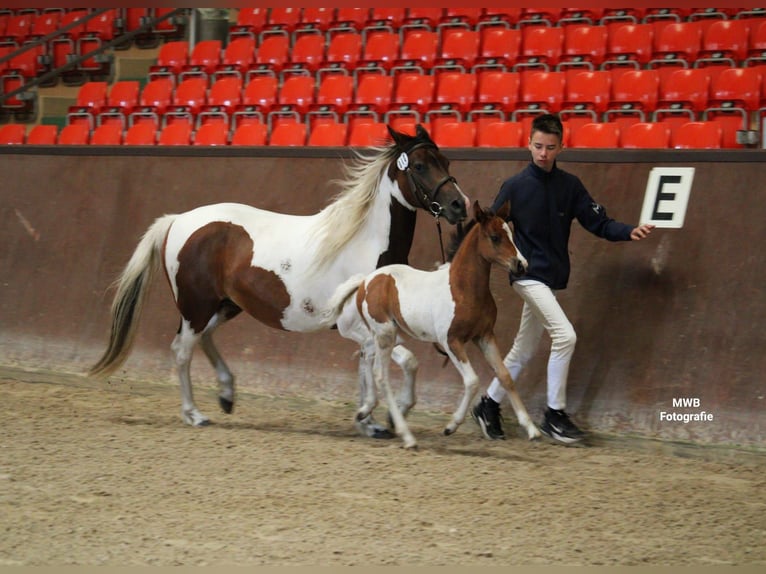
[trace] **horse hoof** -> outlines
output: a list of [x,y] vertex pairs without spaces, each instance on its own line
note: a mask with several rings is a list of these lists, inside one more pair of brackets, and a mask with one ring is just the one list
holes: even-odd
[[195,427],[206,427],[210,425],[210,420],[208,419],[204,419],[194,424]]
[[443,433],[445,436],[449,436],[455,432],[455,431],[449,428],[445,428],[443,432]]
[[223,411],[227,414],[231,414],[234,406],[234,402],[230,400],[223,397],[219,397],[219,403]]
[[372,429],[371,438],[378,439],[391,439],[397,436],[388,429],[384,428],[377,427]]

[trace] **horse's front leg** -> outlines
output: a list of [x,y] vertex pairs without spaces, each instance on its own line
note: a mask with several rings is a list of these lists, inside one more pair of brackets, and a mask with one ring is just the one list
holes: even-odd
[[209,419],[198,410],[194,401],[190,371],[191,360],[194,347],[199,340],[200,335],[195,333],[187,321],[183,319],[178,333],[171,344],[171,348],[174,352],[179,379],[182,403],[182,418],[185,423],[194,426],[205,426],[209,424]]
[[458,427],[465,419],[469,408],[478,388],[479,378],[472,366],[468,358],[463,342],[459,341],[453,341],[448,344],[442,344],[443,349],[446,351],[450,359],[462,377],[464,386],[464,394],[450,422],[444,430],[444,435],[450,435],[454,433]]
[[540,431],[532,421],[517,391],[511,375],[503,361],[494,336],[489,336],[479,341],[477,344],[499,380],[506,391],[519,424],[526,430],[530,440],[540,437]]

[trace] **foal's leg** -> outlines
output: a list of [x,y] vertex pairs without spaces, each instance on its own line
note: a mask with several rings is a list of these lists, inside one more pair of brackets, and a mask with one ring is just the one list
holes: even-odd
[[416,377],[419,366],[418,360],[412,352],[401,344],[397,344],[394,348],[392,354],[392,360],[400,367],[403,372],[404,378],[403,384],[399,394],[398,402],[402,415],[406,417],[408,413],[416,403],[415,388]]
[[171,348],[175,355],[177,369],[179,378],[182,403],[182,417],[185,423],[194,426],[204,426],[209,424],[209,419],[198,410],[194,401],[190,372],[191,359],[194,347],[201,337],[200,333],[195,333],[187,320],[182,319],[181,325],[177,334],[172,343]]
[[506,391],[515,414],[520,424],[526,431],[530,440],[540,437],[540,432],[529,416],[525,407],[516,390],[515,385],[508,369],[503,362],[502,357],[496,343],[494,336],[492,336],[479,341],[477,344],[482,351],[486,359],[494,371],[496,376]]
[[405,448],[415,448],[417,444],[397,404],[390,385],[389,372],[389,366],[396,336],[392,329],[386,328],[376,335],[376,350],[374,362],[374,375],[376,386],[385,393],[390,415],[393,421],[396,433],[402,438]]
[[478,389],[479,378],[469,360],[463,343],[453,341],[448,345],[441,345],[447,353],[450,359],[462,377],[464,386],[464,393],[458,406],[452,417],[451,421],[444,430],[444,435],[450,435],[454,433],[460,424],[464,421],[472,401]]

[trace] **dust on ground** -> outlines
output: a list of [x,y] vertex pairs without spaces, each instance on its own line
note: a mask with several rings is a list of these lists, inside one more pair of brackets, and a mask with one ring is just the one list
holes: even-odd
[[232,416],[218,410],[214,387],[197,387],[198,406],[214,420],[208,428],[191,428],[181,423],[179,391],[172,385],[132,381],[106,383],[73,375],[0,369],[0,565],[311,565],[315,566],[392,565],[544,565],[554,564],[661,565],[766,564],[766,458],[762,454],[650,445],[602,437],[586,448],[569,448],[510,435],[507,441],[483,441],[474,423],[468,420],[452,437],[440,434],[449,416],[415,410],[409,419],[420,448],[406,451],[399,441],[360,438],[351,423],[355,405],[240,392]]

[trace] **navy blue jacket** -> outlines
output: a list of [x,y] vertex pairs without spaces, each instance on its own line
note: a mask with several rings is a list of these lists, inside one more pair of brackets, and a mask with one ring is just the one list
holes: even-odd
[[[583,227],[595,235],[611,241],[628,241],[634,226],[618,222],[608,217],[604,208],[593,200],[578,177],[555,166],[548,173],[531,162],[526,168],[503,183],[492,208],[496,212],[506,200],[510,200],[511,211],[509,221],[513,224],[515,244],[528,261],[527,274],[522,278],[538,280],[553,289],[564,289],[567,285],[570,273],[570,264],[568,244],[572,220],[576,218]],[[520,278],[510,275],[510,282]]]

